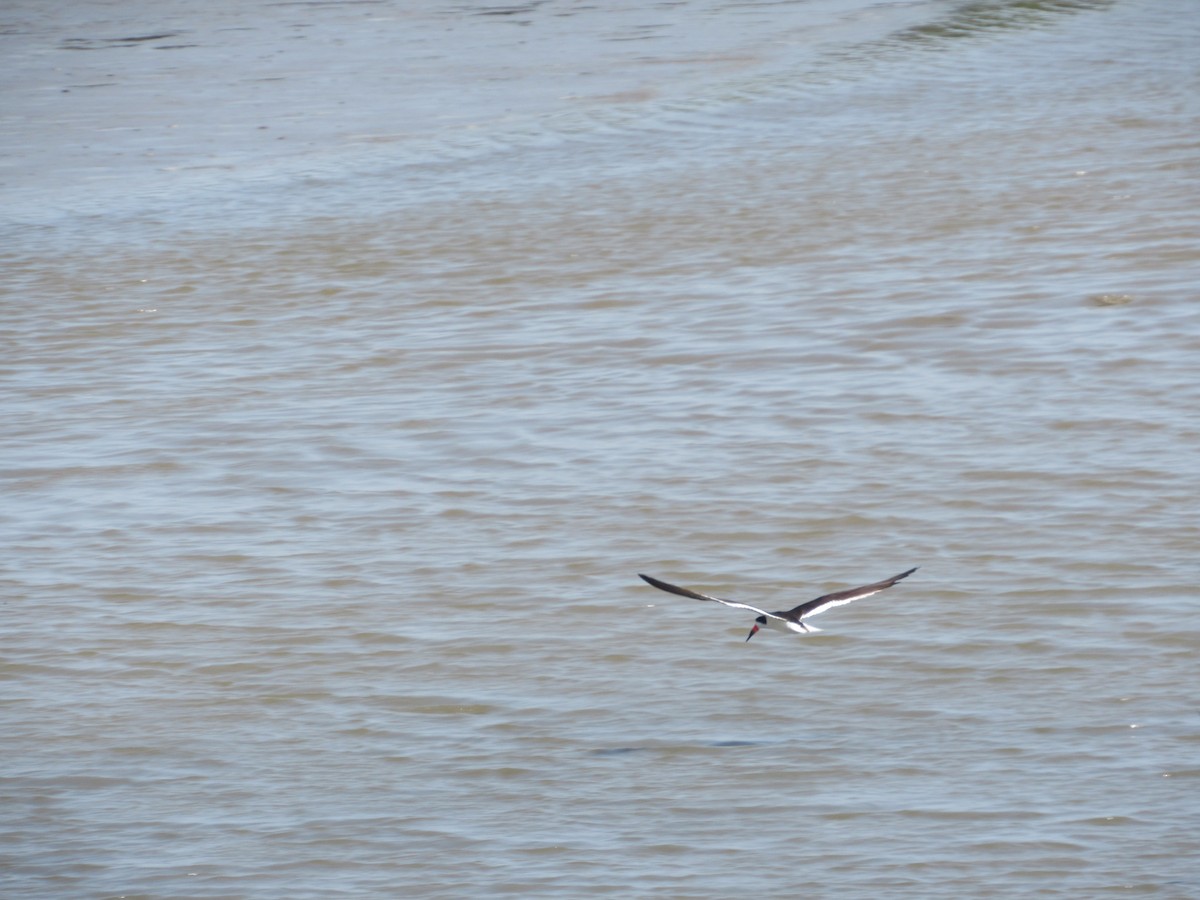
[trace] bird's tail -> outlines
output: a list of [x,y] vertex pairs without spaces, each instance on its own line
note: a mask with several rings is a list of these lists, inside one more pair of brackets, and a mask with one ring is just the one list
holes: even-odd
[[822,629],[811,625],[807,623],[803,623],[804,627],[808,633],[822,632]]

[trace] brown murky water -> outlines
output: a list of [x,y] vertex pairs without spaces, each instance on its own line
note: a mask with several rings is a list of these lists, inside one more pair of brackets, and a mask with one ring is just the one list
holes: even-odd
[[[1196,688],[1200,360],[1199,11],[1190,1],[830,3],[425,4],[381,2],[242,5],[9,4],[0,20],[3,179],[2,528],[3,713],[0,889],[9,897],[621,896],[720,897],[1200,896]],[[640,571],[773,609],[919,565],[897,588],[820,617],[821,635],[744,639],[750,615],[657,592],[636,580]]]

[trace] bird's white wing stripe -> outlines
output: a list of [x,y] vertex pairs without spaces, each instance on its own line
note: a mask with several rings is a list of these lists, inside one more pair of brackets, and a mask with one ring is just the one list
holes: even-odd
[[726,600],[713,597],[707,597],[703,599],[713,600],[729,607],[733,608],[749,610],[771,618],[786,621],[784,617],[744,603]]
[[850,596],[825,602],[813,609],[803,613],[798,618],[805,619],[823,612],[828,609],[848,604],[859,599],[871,596],[882,591],[883,587]]

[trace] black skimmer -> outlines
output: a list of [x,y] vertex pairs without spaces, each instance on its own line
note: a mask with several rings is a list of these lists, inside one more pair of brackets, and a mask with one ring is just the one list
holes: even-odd
[[699,600],[716,602],[733,608],[749,610],[759,614],[745,641],[749,641],[763,626],[780,631],[799,633],[817,632],[821,630],[801,621],[831,608],[870,596],[888,588],[915,572],[918,566],[890,578],[867,585],[824,595],[785,611],[768,612],[752,605],[711,596],[667,583],[647,575],[639,574],[640,578],[649,584],[664,591]]

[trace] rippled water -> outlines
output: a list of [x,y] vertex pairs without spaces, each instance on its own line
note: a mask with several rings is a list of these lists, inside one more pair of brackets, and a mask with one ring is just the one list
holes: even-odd
[[[1200,360],[1199,13],[1189,0],[926,3],[787,2],[428,4],[381,2],[181,6],[10,4],[0,21],[5,56],[2,420],[2,891],[10,897],[613,896],[725,897],[1200,896],[1196,686]],[[658,592],[636,580],[637,571],[772,609],[921,566],[894,589],[820,617],[821,635],[745,637],[751,615]]]

